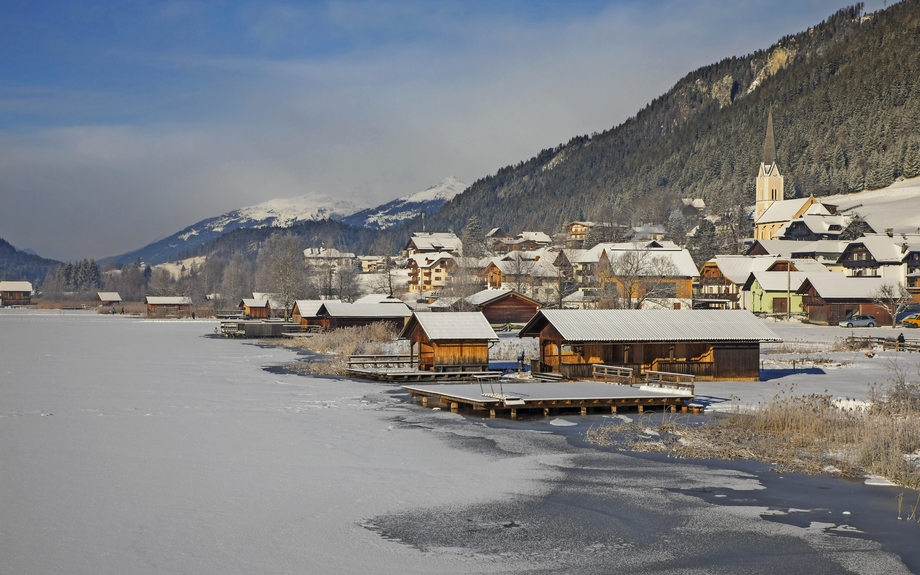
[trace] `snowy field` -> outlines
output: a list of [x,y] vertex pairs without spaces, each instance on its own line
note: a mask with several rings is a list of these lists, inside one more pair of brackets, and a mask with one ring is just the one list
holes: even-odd
[[[398,388],[363,382],[272,373],[263,369],[296,360],[292,351],[210,336],[216,323],[204,321],[150,321],[85,313],[0,309],[0,573],[384,573],[907,573],[920,562],[914,549],[920,526],[896,521],[895,490],[826,478],[781,477],[757,465],[677,462],[584,446],[578,436],[601,416],[529,421],[483,421],[409,405]],[[832,343],[836,330],[777,325],[780,335]],[[884,378],[884,369],[855,367],[838,370],[855,390],[861,371]],[[791,375],[747,387],[745,393],[796,379]],[[711,396],[730,395],[738,388],[713,386]]]

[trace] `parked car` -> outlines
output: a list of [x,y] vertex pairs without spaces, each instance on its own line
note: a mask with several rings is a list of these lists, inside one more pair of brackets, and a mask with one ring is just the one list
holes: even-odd
[[877,324],[876,320],[874,316],[866,315],[853,315],[839,322],[838,326],[851,328],[856,327],[875,327]]
[[911,328],[920,328],[920,313],[915,313],[904,318],[903,317],[902,323],[904,327]]

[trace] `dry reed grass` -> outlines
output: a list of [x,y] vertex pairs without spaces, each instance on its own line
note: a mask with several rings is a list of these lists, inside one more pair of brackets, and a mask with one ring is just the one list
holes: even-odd
[[592,428],[586,435],[587,442],[603,445],[624,444],[636,451],[664,452],[673,457],[701,459],[748,459],[775,464],[777,471],[850,476],[878,475],[906,488],[920,488],[920,467],[911,455],[920,451],[920,385],[892,382],[883,386],[875,386],[869,409],[841,408],[831,401],[831,396],[816,394],[796,396],[793,388],[776,395],[770,401],[751,407],[736,406],[729,414],[717,414],[705,425],[682,424],[680,418],[668,418],[656,428],[658,437],[640,432],[649,428],[648,422],[623,423]]
[[287,365],[286,368],[299,373],[315,375],[344,375],[347,367],[347,357],[355,354],[372,355],[408,353],[407,342],[397,342],[398,332],[390,323],[379,322],[365,326],[341,328],[325,332],[277,341],[264,341],[260,343],[295,349],[301,349],[324,355],[324,357]]

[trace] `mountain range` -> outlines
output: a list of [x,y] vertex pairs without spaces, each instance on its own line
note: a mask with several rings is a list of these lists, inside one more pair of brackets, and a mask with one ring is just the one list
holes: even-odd
[[326,195],[312,194],[292,198],[271,200],[254,206],[241,208],[215,217],[204,219],[162,239],[136,250],[111,258],[115,263],[126,264],[137,261],[153,264],[162,263],[196,251],[200,247],[236,230],[245,229],[264,229],[268,234],[280,228],[289,228],[305,223],[325,220],[340,221],[357,228],[385,229],[397,225],[422,213],[433,214],[445,203],[468,187],[455,177],[450,176],[438,184],[420,192],[410,194],[373,208],[362,209],[353,202],[335,200]]

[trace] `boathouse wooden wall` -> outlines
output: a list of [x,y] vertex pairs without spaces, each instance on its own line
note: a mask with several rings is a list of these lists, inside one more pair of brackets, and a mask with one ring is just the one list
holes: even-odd
[[482,340],[463,340],[431,341],[418,324],[409,335],[410,344],[418,355],[419,361],[419,369],[425,371],[470,370],[483,371],[488,369],[489,355],[489,342]]
[[511,293],[504,297],[498,298],[491,302],[487,302],[478,307],[490,324],[497,324],[516,323],[525,324],[533,317],[540,308],[540,304],[528,298],[524,298],[515,293]]
[[556,372],[570,378],[590,378],[594,364],[613,365],[633,368],[636,373],[642,370],[651,370],[694,375],[701,379],[724,380],[760,380],[759,342],[720,343],[698,342],[591,342],[581,343],[564,341],[558,331],[549,324],[540,333],[540,357],[542,370]]

